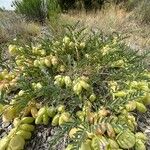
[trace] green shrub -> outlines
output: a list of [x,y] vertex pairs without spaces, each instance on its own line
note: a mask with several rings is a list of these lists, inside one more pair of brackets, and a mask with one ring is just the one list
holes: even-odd
[[[25,45],[15,40],[8,48],[10,56],[10,60],[14,62],[11,70],[9,69],[3,69],[0,74],[0,79],[1,83],[0,90],[1,94],[0,113],[2,112],[2,121],[13,122],[14,127],[9,134],[0,140],[1,145],[0,149],[5,149],[10,147],[15,150],[13,143],[15,137],[18,148],[23,149],[25,143],[24,140],[31,139],[31,131],[34,131],[34,125],[42,124],[46,125],[50,124],[54,127],[57,126],[57,132],[50,141],[50,149],[59,141],[59,139],[67,135],[67,141],[71,144],[67,146],[66,150],[81,150],[85,149],[90,150],[99,150],[101,147],[115,149],[129,150],[133,149],[146,150],[146,145],[147,137],[138,130],[136,111],[143,113],[147,111],[146,105],[150,105],[150,71],[148,71],[148,64],[145,59],[149,53],[140,55],[121,42],[122,37],[116,34],[107,37],[100,33],[90,32],[84,28],[80,30],[75,26],[67,26],[67,31],[64,36],[54,37],[51,39],[43,40],[36,44],[32,43]],[[20,128],[24,132],[28,130],[29,134],[20,134]],[[4,105],[5,102],[9,105]],[[35,124],[31,125],[34,121]],[[20,138],[16,137],[20,135]]]
[[16,9],[16,12],[23,14],[27,19],[32,20],[38,21],[41,22],[45,22],[46,19],[51,17],[52,16],[57,14],[58,12],[58,8],[57,1],[55,0],[45,0],[47,1],[41,0],[24,0],[18,1],[20,0],[15,0],[13,3]]

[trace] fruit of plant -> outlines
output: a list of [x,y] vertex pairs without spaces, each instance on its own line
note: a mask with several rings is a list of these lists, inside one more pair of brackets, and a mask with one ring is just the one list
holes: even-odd
[[87,140],[81,144],[81,148],[78,150],[92,150],[91,145],[91,140]]
[[65,106],[63,105],[59,105],[57,109],[57,111],[61,113],[65,112]]
[[29,124],[33,123],[35,119],[32,117],[25,117],[21,119],[21,123],[24,124]]
[[15,150],[20,150],[24,149],[25,141],[22,137],[23,136],[17,135],[15,135],[10,141],[8,147],[9,148]]
[[43,116],[43,123],[44,125],[48,125],[49,121],[49,117],[47,113],[46,112]]
[[148,93],[142,98],[142,102],[146,105],[150,105],[150,94]]
[[140,140],[144,143],[148,140],[147,136],[143,133],[142,132],[138,132],[135,134],[136,140]]
[[103,149],[107,149],[108,147],[108,143],[105,138],[101,136],[102,137],[95,136],[96,137],[92,138],[92,142],[91,145],[92,149],[96,150]]
[[53,118],[54,117],[56,113],[56,109],[52,106],[47,108],[47,113],[49,116],[49,117]]
[[4,110],[3,117],[2,115],[3,122],[9,122],[13,120],[11,119],[14,119],[16,115],[16,111],[14,107],[12,106],[4,106],[7,108]]
[[31,132],[34,131],[35,127],[33,125],[27,124],[21,124],[20,127],[20,129]]
[[90,101],[93,102],[96,100],[96,95],[95,94],[91,94],[89,98]]
[[135,144],[135,150],[146,150],[146,148],[144,144],[145,143],[141,141],[143,140],[137,140]]
[[11,138],[5,137],[1,139],[0,142],[0,150],[6,150],[8,146],[10,139]]
[[139,112],[144,113],[148,110],[147,109],[144,104],[140,103],[141,102],[136,102],[136,108]]
[[52,120],[52,124],[51,122],[52,126],[57,126],[59,124],[59,120],[60,116],[59,114],[56,114]]
[[108,139],[109,147],[111,149],[119,149],[119,146],[117,142],[113,139]]
[[125,131],[121,132],[120,134],[118,134],[117,138],[117,142],[121,148],[126,149],[128,149],[134,147],[136,140],[135,135],[130,131]]
[[127,111],[132,111],[136,109],[136,102],[134,101],[129,101],[131,102],[127,102],[129,103],[125,105],[127,106],[125,106]]
[[66,112],[64,112],[60,115],[59,120],[59,125],[61,125],[67,122],[69,122],[70,118],[70,113]]
[[27,131],[23,130],[18,130],[20,131],[16,132],[16,135],[20,135],[22,137],[26,140],[32,139],[31,138],[31,133]]

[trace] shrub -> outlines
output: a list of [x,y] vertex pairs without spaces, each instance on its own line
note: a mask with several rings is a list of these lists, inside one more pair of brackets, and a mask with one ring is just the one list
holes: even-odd
[[15,0],[13,3],[13,4],[15,7],[16,8],[16,12],[20,13],[24,15],[25,15],[26,18],[30,20],[33,20],[41,22],[45,22],[47,18],[51,18],[50,17],[57,14],[58,12],[59,6],[58,8],[57,1],[55,0],[45,0],[47,1],[41,0],[29,0],[31,1],[25,0]]
[[78,6],[80,10],[82,9],[86,9],[84,10],[89,11],[95,9],[95,10],[100,9],[106,4],[104,3],[112,3],[119,4],[123,2],[125,2],[125,0],[110,0],[112,1],[106,0],[71,0],[73,1],[65,0],[58,0],[58,2],[62,10],[76,9],[74,8],[78,9]]
[[[26,140],[31,139],[31,134],[35,128],[34,126],[40,124],[48,125],[50,121],[52,126],[59,126],[58,131],[50,142],[50,148],[59,141],[59,139],[67,134],[69,144],[66,150],[77,149],[97,149],[101,148],[122,149],[138,149],[142,150],[146,149],[146,145],[147,137],[142,133],[138,131],[135,113],[136,110],[144,114],[147,110],[146,106],[150,104],[149,84],[150,74],[147,63],[145,63],[145,58],[148,53],[140,55],[121,42],[121,37],[116,34],[107,37],[100,33],[91,33],[84,28],[79,30],[75,24],[74,26],[67,26],[67,31],[64,36],[55,37],[51,40],[41,41],[38,43],[31,43],[24,45],[15,41],[9,46],[9,52],[14,63],[11,69],[4,69],[0,74],[0,81],[1,101],[4,103],[0,105],[3,121],[9,122],[13,121],[14,128],[7,136],[0,140],[0,145],[4,150],[8,148],[15,149],[23,149]],[[17,144],[12,144],[15,140]],[[3,106],[5,102],[7,105]]]

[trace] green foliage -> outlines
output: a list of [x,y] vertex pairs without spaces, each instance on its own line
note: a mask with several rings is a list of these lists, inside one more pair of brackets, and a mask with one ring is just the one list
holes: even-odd
[[[124,44],[120,35],[114,33],[113,35],[107,37],[100,33],[90,32],[85,28],[79,29],[77,24],[71,26],[67,26],[65,35],[54,37],[50,40],[49,39],[43,40],[38,43],[29,43],[28,45],[24,45],[15,41],[9,46],[9,52],[14,63],[11,70],[4,69],[0,74],[1,85],[0,89],[4,96],[1,97],[1,101],[9,104],[2,109],[3,113],[3,121],[12,121],[15,117],[19,117],[32,115],[31,108],[35,107],[38,112],[35,116],[35,124],[42,124],[47,125],[50,121],[52,126],[59,126],[58,132],[50,143],[52,145],[66,134],[67,134],[71,149],[75,150],[79,150],[79,148],[91,150],[92,149],[99,150],[100,147],[110,148],[112,149],[116,148],[129,149],[135,148],[135,145],[145,147],[146,138],[144,134],[142,134],[142,138],[144,137],[144,140],[137,137],[137,127],[136,118],[134,115],[134,111],[136,110],[142,113],[146,112],[146,105],[150,105],[150,73],[148,70],[148,65],[145,60],[146,56],[148,56],[149,52],[140,55],[137,51],[134,51]],[[37,102],[42,102],[44,106],[36,107],[34,106]],[[124,136],[128,138],[123,139]]]
[[47,18],[50,18],[57,14],[58,14],[58,12],[59,8],[56,0],[45,0],[47,1],[41,0],[33,0],[27,1],[29,0],[24,0],[18,1],[20,0],[15,0],[13,3],[15,7],[17,12],[23,14],[28,19],[37,21],[41,22],[45,22]]
[[106,3],[110,3],[110,4],[112,3],[119,4],[123,2],[125,2],[125,0],[109,0],[111,1],[107,0],[71,0],[73,1],[65,0],[58,0],[60,6],[62,10],[75,9],[75,8],[77,9],[81,9],[79,10],[84,9],[86,9],[86,11],[92,10],[93,9],[98,10],[96,9],[101,9],[105,4]]

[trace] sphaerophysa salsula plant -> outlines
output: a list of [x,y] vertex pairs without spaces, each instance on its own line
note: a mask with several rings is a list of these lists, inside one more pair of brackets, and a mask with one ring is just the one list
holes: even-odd
[[85,28],[79,29],[77,25],[66,27],[67,31],[63,37],[55,37],[50,40],[42,40],[37,43],[32,43],[24,45],[15,41],[8,47],[11,58],[14,62],[10,69],[4,69],[0,74],[0,94],[2,118],[3,122],[12,122],[14,127],[7,136],[0,140],[0,149],[4,150],[8,149],[19,150],[24,148],[25,141],[30,139],[35,126],[40,124],[58,126],[58,131],[50,142],[50,148],[56,149],[55,145],[62,136],[67,135],[68,139],[68,144],[65,150],[97,150],[101,149],[108,150],[132,149],[139,150],[145,150],[147,138],[145,134],[137,130],[136,111],[143,113],[147,111],[146,106],[150,104],[149,86],[150,74],[148,70],[148,64],[144,61],[148,53],[140,54],[136,51],[134,51],[121,42],[121,37],[116,34],[109,37],[104,36],[98,33],[90,32]]

